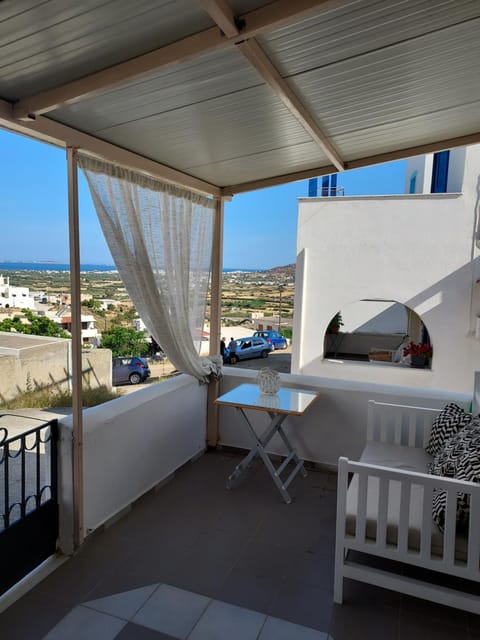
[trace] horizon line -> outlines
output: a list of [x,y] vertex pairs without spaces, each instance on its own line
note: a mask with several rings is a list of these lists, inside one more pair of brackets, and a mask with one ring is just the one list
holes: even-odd
[[[56,260],[40,260],[36,259],[30,260],[0,260],[0,265],[20,265],[57,266],[70,267],[70,263],[67,261],[64,262]],[[285,265],[278,265],[270,267],[237,267],[223,266],[222,271],[228,270],[233,272],[236,271],[244,272],[263,271],[295,265],[295,263],[289,263]],[[85,261],[80,263],[80,271],[82,266],[103,267],[107,267],[113,271],[118,271],[116,265],[110,263]]]

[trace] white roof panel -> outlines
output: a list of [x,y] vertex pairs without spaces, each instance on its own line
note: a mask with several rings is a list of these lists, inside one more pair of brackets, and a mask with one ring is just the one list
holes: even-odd
[[[321,119],[322,125],[335,142],[338,135],[345,136],[365,127],[370,130],[375,126],[393,124],[399,131],[403,122],[405,136],[409,132],[411,120],[427,115],[453,110],[452,117],[458,109],[471,106],[471,113],[480,113],[480,40],[477,35],[480,30],[480,18],[477,22],[478,32],[471,23],[455,26],[445,32],[429,34],[421,38],[421,57],[409,41],[333,64],[301,74],[289,80],[296,91],[304,97],[305,104]],[[466,128],[461,121],[454,122],[450,116],[445,118],[452,136]],[[366,148],[362,155],[369,155]],[[470,117],[470,126],[475,126]],[[348,153],[348,160],[353,155]]]
[[232,50],[220,53],[213,52],[174,67],[168,67],[160,72],[133,81],[99,95],[62,108],[52,112],[52,117],[72,126],[84,126],[95,131],[122,126],[124,124],[206,102],[263,84],[258,75],[238,52]]
[[[415,148],[422,151],[480,141],[480,0],[226,0],[210,15],[197,0],[140,0],[136,2],[97,0],[22,0],[3,4],[0,25],[0,105],[0,125],[99,154],[119,154],[141,167],[148,158],[157,174],[194,183],[193,188],[230,186],[232,191],[260,187],[262,179],[270,182],[333,172],[335,166],[362,166],[381,153],[393,159]],[[225,6],[242,19],[232,21]]]
[[[237,160],[238,165],[249,162],[252,156],[270,151],[278,153],[292,146],[312,142],[304,129],[279,100],[264,85],[237,93],[231,94],[127,123],[98,132],[101,137],[121,146],[142,151],[146,156],[159,158],[163,162],[190,173],[221,185],[230,183],[230,178],[222,179],[221,162]],[[317,148],[315,162],[322,164],[327,162],[323,153]],[[201,168],[212,163],[216,165],[208,177]],[[261,177],[269,175],[270,169],[265,165]],[[258,177],[258,172],[253,173],[250,167],[251,174]],[[242,173],[248,173],[248,166]]]
[[17,2],[1,3],[0,34],[0,83],[2,98],[7,99],[17,99],[85,75],[141,54],[211,26],[213,22],[197,3],[190,0],[134,0],[116,0],[107,2],[96,0],[31,0],[22,0]]
[[[257,163],[254,176],[267,177],[272,169],[265,162],[265,153],[275,156],[293,147],[311,142],[311,137],[236,50],[208,55],[173,70],[168,69],[161,73],[104,94],[52,112],[51,116],[61,122],[76,127],[92,130],[103,139],[145,155],[222,186],[235,181],[232,171],[234,166],[245,176],[252,172],[254,156],[262,156],[262,163]],[[327,159],[317,146],[313,145],[317,153],[309,153],[308,163],[327,163]],[[287,171],[295,170],[300,151],[292,149],[288,154]]]
[[[333,8],[307,18],[301,21],[261,35],[258,39],[263,48],[269,53],[284,77],[292,76],[350,59],[372,51],[382,50],[394,44],[410,42],[411,48],[421,57],[421,43],[415,39],[430,33],[440,32],[453,26],[466,23],[480,16],[480,3],[476,0],[362,0],[355,2],[334,3]],[[472,24],[472,31],[479,30]]]

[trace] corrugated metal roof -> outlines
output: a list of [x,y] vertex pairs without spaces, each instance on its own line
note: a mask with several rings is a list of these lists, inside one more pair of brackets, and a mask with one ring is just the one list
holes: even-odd
[[[179,61],[160,68],[151,67],[146,73],[66,104],[53,101],[44,116],[216,185],[238,185],[305,171],[332,172],[332,157],[314,137],[286,97],[271,89],[265,80],[235,46],[234,40],[228,41],[205,10],[194,0],[140,0],[136,2],[87,0],[81,4],[71,0],[27,1],[0,4],[0,97],[12,103],[146,53],[197,33],[213,41],[196,56],[179,54]],[[255,38],[321,132],[345,162],[368,162],[370,156],[401,153],[405,148],[438,143],[463,136],[480,140],[480,2],[476,0],[321,0],[309,13],[294,16],[280,27],[275,21],[250,34],[248,30],[260,14],[294,11],[286,1],[230,0],[234,15],[246,15],[245,39]],[[308,0],[298,0],[299,9],[307,8]]]
[[201,30],[213,25],[212,20],[198,4],[189,0],[134,0],[111,0],[102,2],[98,0],[33,0],[24,0],[20,2],[2,2],[0,10],[0,89],[3,98],[9,100],[17,99],[105,68]]
[[[80,128],[87,127],[108,141],[144,154],[209,181],[223,185],[254,175],[258,178],[268,177],[272,170],[271,162],[276,158],[275,166],[282,169],[279,153],[288,150],[288,157],[284,157],[286,171],[296,170],[303,148],[311,139],[306,131],[262,81],[237,51],[210,54],[174,70],[167,70],[146,80],[92,99],[52,112],[52,117],[64,123]],[[327,163],[325,156],[314,144],[307,163]],[[252,175],[252,162],[257,168]],[[110,125],[101,129],[101,123]]]
[[[480,105],[480,40],[477,35],[480,30],[480,18],[474,30],[472,23],[455,26],[444,32],[427,34],[414,49],[410,41],[401,43],[304,73],[289,81],[304,98],[306,103],[321,119],[322,124],[333,139],[365,129],[372,135],[377,127],[393,124],[400,138],[389,138],[389,143],[400,142],[410,131],[416,120],[426,115],[434,119],[440,112],[452,136],[458,136],[479,125],[478,112]],[[427,118],[422,126],[424,138],[428,140],[429,127]],[[360,152],[365,155],[375,152],[375,148],[366,148]],[[356,157],[346,149],[346,160]],[[435,126],[432,121],[432,134]],[[442,132],[437,129],[436,135]]]
[[97,131],[117,127],[156,115],[207,102],[223,96],[228,96],[248,88],[265,85],[258,75],[236,50],[219,53],[215,52],[174,67],[169,67],[146,78],[138,79],[100,95],[57,110],[51,116],[74,127],[82,124]]
[[[260,36],[258,41],[272,57],[282,74],[287,77],[323,67],[356,57],[371,51],[387,48],[396,43],[410,41],[411,50],[421,52],[421,43],[414,40],[422,36],[480,17],[479,4],[477,0],[406,0],[399,1],[385,0],[361,0],[361,2],[349,2],[285,27]],[[472,32],[479,29],[472,24]]]

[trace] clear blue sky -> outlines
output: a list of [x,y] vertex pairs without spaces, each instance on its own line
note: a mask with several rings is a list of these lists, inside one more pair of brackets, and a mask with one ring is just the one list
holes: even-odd
[[[3,161],[0,176],[0,261],[52,260],[58,262],[69,262],[66,157],[62,150],[0,129],[0,153]],[[269,268],[296,262],[297,197],[308,197],[308,180],[238,195],[225,205],[224,268]],[[346,195],[400,194],[404,192],[405,160],[343,173],[338,175],[338,186],[342,186]],[[80,213],[80,246],[82,263],[113,264],[101,231],[85,180],[80,172],[79,185]]]

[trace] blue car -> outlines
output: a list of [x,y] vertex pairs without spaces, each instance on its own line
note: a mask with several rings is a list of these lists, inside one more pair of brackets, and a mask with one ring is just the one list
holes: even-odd
[[228,364],[233,364],[238,361],[253,358],[267,358],[271,350],[271,345],[262,338],[260,337],[249,336],[251,337],[241,338],[235,340],[237,347],[234,358],[230,358],[230,352],[228,348],[225,351],[224,358],[224,362]]
[[114,386],[129,383],[133,385],[143,382],[149,377],[151,373],[147,361],[142,358],[134,356],[124,356],[122,357],[114,357],[112,363],[112,383]]
[[256,337],[261,337],[267,341],[271,346],[272,350],[279,349],[287,349],[288,344],[286,338],[277,331],[271,330],[261,330],[263,331],[258,331],[253,334]]

